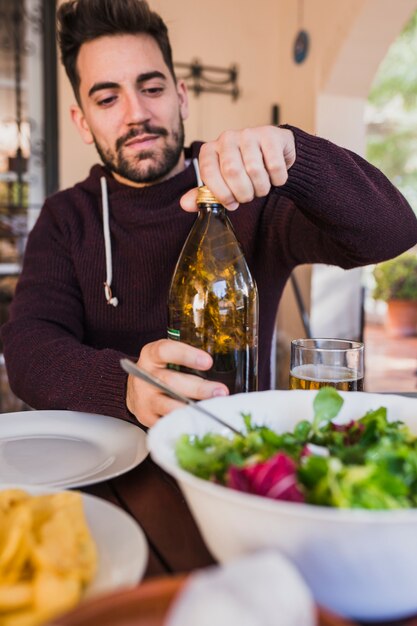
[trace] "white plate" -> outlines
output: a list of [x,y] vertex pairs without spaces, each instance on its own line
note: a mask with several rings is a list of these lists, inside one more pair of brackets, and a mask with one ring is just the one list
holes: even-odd
[[39,485],[71,488],[89,485],[123,474],[143,461],[148,453],[146,446],[146,436],[144,431],[132,424],[112,417],[87,413],[57,410],[44,410],[0,414],[0,479],[2,483]]
[[123,510],[112,504],[92,495],[83,494],[84,509],[89,526],[97,546],[99,562],[97,575],[87,591],[85,599],[98,594],[130,586],[134,586],[142,579],[148,560],[148,548],[145,536],[139,525]]
[[[85,599],[107,592],[134,586],[142,579],[148,560],[148,548],[145,536],[141,528],[130,515],[116,506],[95,496],[82,493],[85,516],[98,551],[98,567],[96,576],[83,597]],[[60,490],[31,486],[33,485],[18,485],[0,484],[0,490],[16,487],[35,495],[55,492]]]

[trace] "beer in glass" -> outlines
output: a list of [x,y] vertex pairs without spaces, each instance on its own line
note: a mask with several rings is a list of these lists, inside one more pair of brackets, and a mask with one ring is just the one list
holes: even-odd
[[296,339],[291,342],[291,351],[289,389],[316,390],[326,386],[330,386],[342,391],[363,391],[364,367],[364,346],[361,342],[342,339],[331,339],[322,338],[318,339]]

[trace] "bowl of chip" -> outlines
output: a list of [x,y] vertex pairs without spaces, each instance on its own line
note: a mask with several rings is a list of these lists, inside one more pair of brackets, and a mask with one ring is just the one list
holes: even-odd
[[147,443],[153,460],[176,479],[182,490],[208,547],[219,562],[227,562],[244,554],[266,548],[277,549],[294,563],[310,588],[318,604],[347,618],[362,621],[394,620],[417,614],[417,398],[361,392],[337,392],[326,388],[320,391],[270,391],[241,394],[205,401],[201,404],[243,433],[239,436],[188,407],[172,411],[149,430]]

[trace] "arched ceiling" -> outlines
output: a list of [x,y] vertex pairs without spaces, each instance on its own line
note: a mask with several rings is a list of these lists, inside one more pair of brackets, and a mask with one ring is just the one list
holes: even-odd
[[327,94],[366,98],[378,67],[387,53],[388,49],[417,8],[417,0],[366,0],[356,18],[348,34],[335,57],[331,68],[320,91]]

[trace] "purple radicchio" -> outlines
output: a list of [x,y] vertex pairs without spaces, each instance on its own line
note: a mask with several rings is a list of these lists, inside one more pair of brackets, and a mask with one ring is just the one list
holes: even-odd
[[336,424],[332,423],[331,426],[332,430],[339,432],[344,434],[343,440],[345,445],[353,445],[359,441],[362,435],[365,428],[364,424],[354,420],[352,420],[347,423],[343,424]]
[[304,502],[304,496],[297,482],[296,466],[293,460],[285,454],[280,452],[266,461],[240,468],[232,465],[229,469],[226,481],[227,486],[237,490],[267,497],[274,499],[298,502]]

